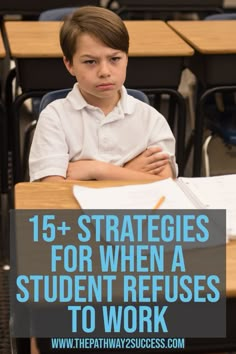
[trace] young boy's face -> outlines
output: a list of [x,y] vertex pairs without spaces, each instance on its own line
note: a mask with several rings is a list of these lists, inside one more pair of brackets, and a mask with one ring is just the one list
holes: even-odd
[[108,47],[97,38],[88,34],[82,34],[77,41],[77,49],[75,54],[74,54],[72,63],[69,63],[65,58],[64,61],[66,66],[70,73],[77,79],[81,93],[89,104],[98,105],[99,101],[104,100],[112,102],[119,99],[119,91],[125,80],[128,57],[125,52]]

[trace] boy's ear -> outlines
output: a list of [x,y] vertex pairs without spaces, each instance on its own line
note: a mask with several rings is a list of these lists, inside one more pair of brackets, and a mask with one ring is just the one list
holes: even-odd
[[63,61],[67,69],[72,76],[75,76],[74,72],[73,65],[64,55],[63,57]]

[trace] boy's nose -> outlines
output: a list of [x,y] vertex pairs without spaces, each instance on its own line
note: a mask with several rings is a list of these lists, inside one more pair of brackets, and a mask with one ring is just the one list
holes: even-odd
[[105,77],[110,76],[110,72],[109,69],[108,64],[103,62],[103,63],[100,64],[99,71],[99,76],[101,77]]

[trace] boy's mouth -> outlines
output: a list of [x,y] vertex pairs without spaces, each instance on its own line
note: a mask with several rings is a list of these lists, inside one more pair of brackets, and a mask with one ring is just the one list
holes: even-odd
[[112,83],[103,83],[96,86],[98,89],[110,89],[114,87],[114,84]]

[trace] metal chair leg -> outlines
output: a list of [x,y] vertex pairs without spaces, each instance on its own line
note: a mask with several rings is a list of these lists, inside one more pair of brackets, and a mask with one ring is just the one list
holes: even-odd
[[207,137],[203,145],[203,157],[205,172],[205,176],[208,177],[210,176],[210,166],[209,159],[208,148],[209,144],[212,139],[212,135],[211,135]]

